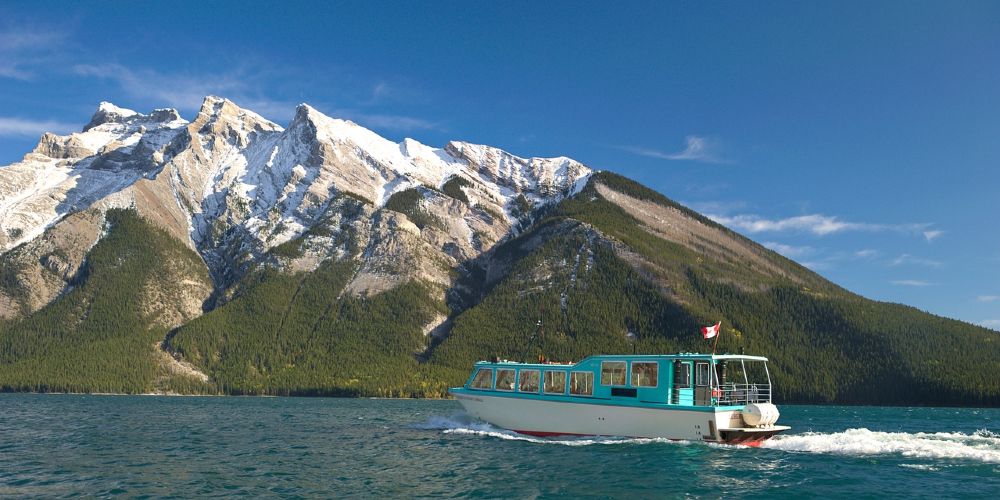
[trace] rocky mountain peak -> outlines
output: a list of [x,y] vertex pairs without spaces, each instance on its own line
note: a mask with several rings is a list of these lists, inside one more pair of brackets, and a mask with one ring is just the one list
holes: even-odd
[[321,115],[325,116],[309,104],[305,103],[301,103],[296,106],[296,113],[292,121],[293,123],[304,120],[309,120],[311,115]]
[[102,102],[88,124],[79,132],[63,136],[47,132],[43,134],[39,142],[31,154],[25,157],[25,162],[42,161],[49,159],[88,159],[75,166],[82,167],[99,167],[109,158],[103,158],[106,154],[114,152],[118,162],[125,161],[124,155],[148,157],[166,145],[186,123],[175,109],[156,109],[147,115],[106,102]]
[[289,133],[305,137],[311,139],[315,139],[317,130],[316,122],[317,116],[324,116],[314,108],[304,103],[300,103],[296,108],[295,114],[287,127]]
[[546,198],[565,192],[587,178],[592,170],[580,163],[567,157],[539,158],[541,157],[522,158],[495,147],[473,144],[461,141],[450,141],[443,150],[450,155],[465,162],[481,176],[507,188],[534,193]]
[[314,131],[318,140],[341,144],[346,143],[354,144],[366,149],[374,148],[379,149],[387,147],[397,149],[395,144],[372,131],[350,120],[331,117],[303,102],[296,109],[296,114],[288,128],[306,126]]
[[[329,209],[345,196],[369,202],[369,213],[386,211],[385,217],[359,222],[358,231],[384,231],[383,235],[371,241],[390,246],[400,241],[391,227],[404,227],[417,232],[422,240],[435,242],[425,253],[453,260],[470,258],[512,233],[512,226],[528,209],[559,200],[590,175],[589,169],[567,158],[522,158],[495,148],[456,141],[438,149],[409,138],[397,143],[351,121],[329,117],[307,103],[299,105],[287,129],[225,98],[207,95],[193,121],[184,121],[174,109],[158,109],[145,114],[103,102],[84,132],[63,136],[46,133],[36,150],[19,163],[0,170],[0,209],[0,255],[60,224],[75,224],[68,216],[93,207],[98,214],[110,207],[131,206],[199,252],[219,286],[226,286],[275,247],[303,235],[329,215]],[[51,291],[59,294],[58,282]]]
[[160,108],[152,111],[149,116],[152,121],[161,122],[170,122],[182,120],[181,116],[177,110],[173,108]]
[[188,134],[196,139],[198,155],[203,157],[200,161],[204,162],[216,152],[219,158],[228,156],[231,151],[244,149],[257,137],[262,134],[280,133],[283,128],[254,112],[241,107],[231,100],[215,96],[206,96],[196,117],[188,127]]
[[200,125],[198,129],[216,133],[228,129],[240,130],[245,133],[256,131],[260,132],[264,131],[271,132],[283,130],[282,127],[254,112],[241,107],[229,99],[213,96],[206,96],[199,110],[197,118],[191,123]]
[[129,109],[119,107],[109,102],[102,101],[97,110],[93,115],[89,123],[84,127],[83,131],[85,132],[91,129],[106,123],[123,123],[126,119],[138,115],[138,113]]
[[167,108],[156,109],[147,115],[139,113],[133,110],[120,107],[106,101],[101,103],[88,124],[83,129],[83,133],[107,124],[141,124],[148,128],[170,123],[182,121],[177,109]]

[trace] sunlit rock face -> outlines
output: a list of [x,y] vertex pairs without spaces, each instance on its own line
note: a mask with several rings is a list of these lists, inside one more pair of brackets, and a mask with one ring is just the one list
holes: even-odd
[[[374,293],[414,278],[446,286],[451,268],[479,255],[518,230],[520,218],[575,191],[591,174],[588,168],[568,158],[521,158],[496,148],[454,141],[439,149],[408,139],[395,143],[353,122],[332,118],[302,103],[286,128],[224,98],[209,96],[190,122],[173,109],[158,109],[145,114],[103,102],[82,131],[64,136],[46,133],[22,161],[0,168],[0,256],[10,277],[0,287],[0,317],[18,317],[44,306],[68,287],[89,249],[101,238],[104,211],[118,207],[132,208],[203,256],[215,288],[224,291],[256,264],[264,263],[308,272],[329,258],[358,260],[357,274],[347,288],[350,293]],[[297,253],[276,258],[273,248],[294,243]]]

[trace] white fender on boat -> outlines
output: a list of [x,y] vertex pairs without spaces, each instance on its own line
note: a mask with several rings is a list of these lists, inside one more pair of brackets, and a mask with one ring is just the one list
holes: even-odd
[[770,403],[750,403],[745,406],[741,412],[744,422],[751,427],[765,427],[770,426],[777,422],[780,414],[776,406]]

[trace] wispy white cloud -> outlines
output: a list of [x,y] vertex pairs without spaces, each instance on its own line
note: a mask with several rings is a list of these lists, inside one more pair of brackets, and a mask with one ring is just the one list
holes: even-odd
[[170,74],[148,69],[135,70],[119,64],[103,64],[99,65],[79,64],[72,68],[77,75],[111,80],[117,83],[125,93],[134,98],[147,100],[164,105],[186,110],[198,109],[205,96],[216,95],[233,99],[246,101],[249,88],[248,81],[253,80],[253,76],[241,71],[233,71],[216,74]]
[[771,241],[762,243],[764,246],[796,261],[803,266],[817,272],[835,269],[846,261],[854,258],[852,254],[848,252],[832,250],[828,248],[820,248],[809,246],[799,246],[783,244]]
[[976,298],[980,302],[991,302],[1000,301],[1000,296],[996,295],[981,295]]
[[932,286],[936,284],[926,281],[922,280],[910,279],[905,280],[896,280],[890,281],[891,284],[896,285],[902,286],[921,287]]
[[862,230],[874,230],[874,226],[870,224],[841,221],[835,217],[814,214],[774,220],[752,215],[738,215],[730,217],[713,217],[716,221],[725,225],[739,228],[751,233],[793,231],[805,231],[820,235],[824,235],[843,231]]
[[940,267],[942,263],[934,260],[916,257],[909,254],[902,254],[891,261],[889,265],[891,266],[910,265],[920,265],[930,267]]
[[379,99],[384,97],[393,95],[396,90],[386,82],[379,82],[373,86],[371,93],[373,99]]
[[854,256],[861,259],[869,259],[873,258],[877,256],[879,252],[874,249],[863,249],[858,251],[854,252]]
[[691,135],[686,137],[686,146],[684,150],[678,153],[672,154],[669,159],[678,160],[686,160],[699,161],[711,163],[721,163],[726,162],[718,156],[717,147],[714,142],[704,137]]
[[0,51],[8,52],[27,49],[31,49],[51,45],[55,42],[61,40],[62,36],[58,33],[50,31],[26,30],[18,30],[7,28],[0,28]]
[[404,104],[425,103],[428,97],[420,90],[418,85],[408,81],[402,81],[391,79],[383,79],[371,84],[367,99],[359,99],[356,105],[366,107],[389,103],[399,103]]
[[929,230],[922,233],[927,242],[931,242],[943,235],[946,232],[942,230]]
[[763,246],[777,252],[782,255],[789,258],[798,258],[815,253],[815,249],[809,246],[796,246],[779,243],[779,242],[768,241],[763,243]]
[[190,112],[198,109],[206,96],[213,95],[228,98],[242,107],[279,122],[285,122],[293,116],[298,102],[268,98],[259,91],[267,86],[268,71],[247,67],[230,69],[212,73],[167,73],[147,68],[135,69],[119,64],[103,64],[99,65],[77,64],[72,69],[77,75],[114,81],[129,98],[143,101],[153,107],[167,106]]
[[44,65],[49,58],[49,53],[58,47],[65,39],[65,31],[41,27],[12,27],[8,25],[0,25],[0,77],[22,80],[31,80],[35,77],[39,65]]
[[242,108],[250,110],[270,120],[275,121],[283,125],[287,123],[294,115],[296,107],[300,104],[289,101],[275,100],[264,98],[258,98],[239,96],[228,96],[222,95],[233,101]]
[[811,270],[816,271],[828,270],[833,268],[833,261],[804,261],[800,262],[801,265]]
[[[128,103],[141,111],[143,106],[156,107],[173,107],[186,112],[198,110],[205,96],[214,95],[229,98],[246,108],[282,123],[291,118],[300,99],[293,101],[273,98],[275,85],[287,80],[290,74],[316,76],[312,70],[288,66],[277,67],[272,62],[243,58],[238,65],[217,65],[216,69],[204,71],[168,71],[109,62],[96,63],[92,57],[71,42],[73,30],[54,25],[42,26],[13,26],[0,19],[0,78],[32,79],[40,75],[67,74],[111,82],[121,90],[120,97],[136,101]],[[380,78],[369,84],[359,83],[357,78],[339,78],[355,82],[337,90],[353,101],[330,115],[350,119],[368,127],[402,131],[441,129],[438,123],[421,118],[384,110],[372,111],[372,106],[388,102],[412,104],[427,100],[416,86],[408,82]],[[27,121],[5,123],[5,134],[33,134],[36,129]],[[66,129],[58,123],[50,123],[52,130]],[[101,60],[106,61],[115,54],[101,54]],[[76,61],[67,65],[67,59]]]
[[1000,331],[1000,319],[988,319],[980,322],[980,325],[991,329]]
[[[266,87],[267,71],[245,68],[235,69],[212,74],[199,74],[165,73],[149,69],[134,69],[118,64],[91,65],[82,64],[74,66],[73,71],[78,75],[115,81],[127,95],[133,98],[148,101],[155,106],[168,106],[190,111],[198,109],[205,96],[214,95],[229,98],[241,106],[274,120],[283,121],[292,118],[297,103],[268,98],[260,94],[259,89]],[[393,114],[373,113],[353,108],[337,108],[330,111],[330,116],[352,120],[366,127],[402,131],[438,129],[437,123],[415,117]],[[392,92],[386,84],[375,85],[373,94],[384,94]]]
[[718,214],[723,215],[737,211],[743,210],[747,208],[747,203],[742,201],[726,200],[722,201],[683,202],[683,204],[700,213],[707,214]]
[[782,219],[770,219],[755,215],[742,215],[728,216],[707,214],[709,218],[721,224],[751,233],[792,231],[797,232],[808,232],[819,236],[850,231],[878,232],[887,231],[894,231],[914,233],[919,232],[926,228],[931,224],[879,224],[844,221],[835,216],[828,216],[820,214],[814,214],[790,217]]
[[79,129],[81,125],[52,120],[34,120],[11,117],[0,117],[0,136],[9,137],[39,137],[43,132],[64,133],[68,133]]
[[423,119],[407,116],[387,114],[371,114],[355,110],[338,110],[337,115],[340,117],[352,120],[368,128],[379,128],[405,132],[410,131],[429,130],[440,129],[439,124]]
[[619,149],[638,155],[659,159],[693,161],[719,164],[732,163],[731,161],[722,157],[720,151],[720,147],[717,141],[701,136],[690,135],[685,138],[686,144],[684,150],[677,152],[666,152],[649,148],[633,146],[620,146]]

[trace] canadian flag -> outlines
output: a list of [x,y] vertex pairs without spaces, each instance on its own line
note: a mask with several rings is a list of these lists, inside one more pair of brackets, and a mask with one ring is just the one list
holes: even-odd
[[718,333],[721,325],[721,321],[714,325],[702,328],[701,330],[703,335],[705,339],[714,338]]

